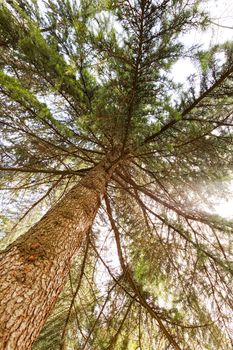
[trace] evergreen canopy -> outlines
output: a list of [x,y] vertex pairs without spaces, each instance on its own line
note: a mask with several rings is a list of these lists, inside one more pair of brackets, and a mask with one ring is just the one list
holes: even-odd
[[[231,350],[233,345],[231,312],[233,300],[232,266],[233,223],[206,212],[220,189],[224,191],[223,180],[230,177],[232,171],[233,79],[233,46],[230,42],[213,47],[207,52],[198,47],[186,48],[182,43],[182,35],[195,28],[205,28],[209,22],[206,14],[199,9],[200,0],[27,0],[4,0],[0,7],[0,80],[1,174],[0,183],[4,203],[0,217],[3,229],[13,231],[2,240],[7,243],[35,223],[43,213],[67,194],[70,189],[94,167],[110,155],[121,160],[111,178],[93,227],[75,259],[66,285],[51,315],[34,346],[33,350],[86,349],[100,350],[115,349],[159,349]],[[191,57],[198,67],[199,77],[181,87],[172,80],[171,68],[181,57]],[[113,262],[114,250],[116,246],[119,263]],[[218,60],[218,52],[224,53],[224,62]]]

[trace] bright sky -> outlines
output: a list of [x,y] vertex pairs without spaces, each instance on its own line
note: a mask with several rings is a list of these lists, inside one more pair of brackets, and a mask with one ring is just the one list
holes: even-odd
[[[207,50],[210,46],[230,40],[231,42],[233,39],[233,0],[204,0],[202,5],[204,9],[209,11],[212,21],[217,24],[224,26],[231,27],[232,29],[227,28],[219,27],[215,24],[211,25],[209,29],[203,33],[202,31],[195,30],[191,33],[186,34],[184,37],[184,43],[189,47],[196,44],[198,45],[202,45],[203,49]],[[189,59],[182,59],[174,65],[172,72],[175,81],[178,82],[183,83],[190,74],[197,72],[193,65]],[[230,186],[229,196],[226,200],[216,199],[217,205],[216,203],[215,210],[216,214],[229,219],[233,219],[233,179]]]
[[[209,47],[219,43],[222,43],[228,40],[233,40],[233,1],[231,0],[204,0],[202,7],[210,13],[212,21],[217,24],[224,26],[232,27],[231,29],[220,27],[214,24],[206,31],[204,33],[198,30],[194,30],[193,32],[186,34],[183,38],[183,42],[189,47],[193,45],[201,45],[203,49],[208,50]],[[176,82],[183,82],[185,78],[196,71],[193,65],[189,59],[184,59],[174,65],[172,73]]]
[[229,199],[228,199],[225,201],[220,201],[220,203],[216,205],[215,209],[216,213],[217,214],[225,218],[229,219],[233,219],[233,199],[232,195],[233,189],[233,183],[231,186],[231,194],[229,194]]

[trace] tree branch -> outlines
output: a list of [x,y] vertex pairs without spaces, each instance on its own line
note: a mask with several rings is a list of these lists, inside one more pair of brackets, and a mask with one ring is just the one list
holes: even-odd
[[142,142],[141,146],[142,146],[149,143],[153,141],[159,136],[177,123],[183,120],[184,117],[188,114],[205,98],[222,83],[233,73],[233,66],[231,66],[215,83],[202,94],[191,104],[181,113],[181,119],[177,120],[178,119],[174,119],[169,122],[162,127],[159,131],[149,136]]
[[64,170],[46,169],[29,168],[7,167],[0,166],[0,171],[7,172],[14,172],[33,173],[45,173],[59,175],[77,175],[82,176],[82,174],[83,174],[92,169],[92,168],[81,169],[75,170]]
[[119,258],[122,270],[125,277],[134,291],[140,301],[141,304],[157,322],[159,326],[160,329],[165,336],[173,347],[177,350],[182,350],[178,344],[175,340],[173,336],[164,325],[161,319],[158,315],[150,306],[142,295],[139,289],[132,276],[128,267],[125,263],[122,251],[120,240],[120,232],[119,232],[112,214],[112,212],[109,200],[108,199],[106,195],[105,197],[105,201],[108,215],[115,237],[117,248]]

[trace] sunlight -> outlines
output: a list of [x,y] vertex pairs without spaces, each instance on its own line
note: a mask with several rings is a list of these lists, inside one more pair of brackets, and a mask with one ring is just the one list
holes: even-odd
[[229,200],[231,201],[228,201],[221,203],[216,206],[216,213],[221,216],[228,219],[233,219],[233,199]]
[[233,200],[232,195],[231,193],[231,198],[227,199],[229,200],[222,201],[215,206],[215,213],[219,215],[224,218],[229,219],[233,219]]
[[231,181],[228,187],[229,192],[225,198],[216,197],[215,203],[213,207],[210,211],[212,214],[216,214],[226,219],[231,220],[233,219],[233,181]]

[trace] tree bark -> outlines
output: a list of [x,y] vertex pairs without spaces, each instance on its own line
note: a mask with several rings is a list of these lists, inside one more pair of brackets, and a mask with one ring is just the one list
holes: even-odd
[[107,163],[103,163],[92,169],[55,207],[48,211],[46,215],[26,233],[20,237],[4,251],[0,255],[0,350],[24,350],[31,349],[32,344],[50,313],[61,290],[70,267],[72,258],[84,240],[100,205],[101,199],[106,190],[106,186],[115,165],[111,166]]

